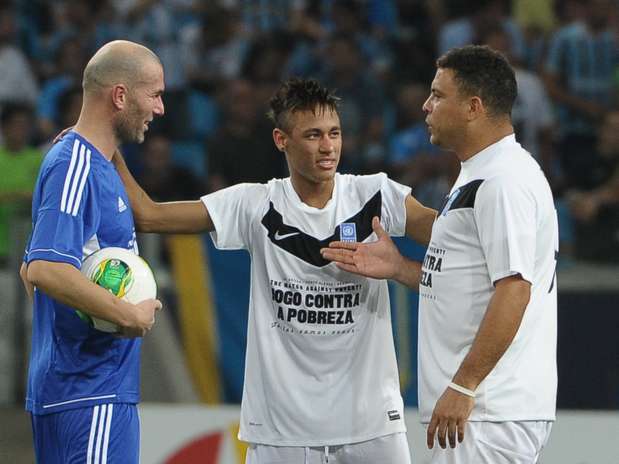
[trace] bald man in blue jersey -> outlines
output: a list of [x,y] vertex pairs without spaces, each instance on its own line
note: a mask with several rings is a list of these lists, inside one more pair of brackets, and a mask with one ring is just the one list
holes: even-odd
[[[137,252],[133,217],[127,195],[111,159],[117,147],[124,142],[142,142],[150,121],[164,112],[162,98],[164,83],[162,64],[154,53],[139,44],[116,40],[105,45],[94,55],[85,68],[83,80],[83,104],[78,123],[47,154],[42,164],[33,196],[32,215],[32,233],[20,273],[34,305],[32,347],[29,369],[26,408],[31,413],[34,444],[37,463],[53,464],[92,463],[137,464],[139,460],[139,420],[136,406],[139,401],[139,363],[141,339],[153,326],[156,312],[162,306],[158,300],[150,299],[134,305],[120,299],[90,281],[80,273],[81,261],[89,254],[103,247],[121,247]],[[75,310],[112,322],[120,328],[120,336],[98,331],[81,320]]]

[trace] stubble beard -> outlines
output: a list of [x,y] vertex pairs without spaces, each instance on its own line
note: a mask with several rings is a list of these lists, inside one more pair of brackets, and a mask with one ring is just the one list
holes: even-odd
[[125,112],[118,115],[114,128],[115,135],[120,144],[127,143],[136,143],[141,144],[145,139],[142,119],[135,105],[130,105]]

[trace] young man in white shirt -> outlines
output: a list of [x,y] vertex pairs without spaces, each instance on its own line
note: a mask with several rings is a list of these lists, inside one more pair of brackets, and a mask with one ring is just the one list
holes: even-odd
[[517,90],[513,71],[503,56],[487,47],[469,46],[452,50],[439,58],[430,96],[424,104],[432,143],[454,152],[461,162],[461,172],[434,223],[430,243],[423,264],[404,259],[376,220],[373,227],[380,240],[373,243],[335,243],[321,252],[325,258],[335,260],[342,269],[374,278],[392,278],[420,291],[419,337],[419,404],[422,421],[427,424],[427,441],[430,449],[438,439],[431,463],[436,464],[464,464],[535,463],[548,438],[555,413],[557,380],[556,365],[556,340],[557,320],[555,268],[558,245],[557,219],[550,188],[538,164],[515,140],[510,115]]
[[367,176],[337,175],[342,139],[336,96],[315,81],[294,79],[283,84],[271,101],[274,144],[286,155],[291,177],[271,180],[266,184],[240,184],[212,193],[192,202],[155,203],[137,186],[119,155],[115,161],[125,183],[135,215],[137,228],[143,231],[183,233],[211,231],[215,245],[221,249],[247,249],[252,256],[251,290],[246,365],[239,438],[250,443],[246,463],[321,464],[325,462],[341,464],[410,463],[391,325],[387,282],[351,275],[323,258],[319,250],[335,240],[373,240],[372,218],[377,215],[391,235],[407,235],[427,245],[436,211],[422,206],[410,195],[410,188],[395,183],[382,174]]

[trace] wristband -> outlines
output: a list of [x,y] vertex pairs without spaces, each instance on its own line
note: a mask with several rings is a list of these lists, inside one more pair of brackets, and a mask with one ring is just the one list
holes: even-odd
[[450,382],[448,386],[450,388],[456,391],[472,398],[476,398],[476,394],[475,392],[471,390],[461,386],[453,382]]

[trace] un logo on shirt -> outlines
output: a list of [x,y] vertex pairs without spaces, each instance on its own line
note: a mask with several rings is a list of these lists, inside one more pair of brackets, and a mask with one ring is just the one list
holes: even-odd
[[342,223],[340,227],[340,240],[346,242],[356,242],[357,240],[356,227],[356,223]]

